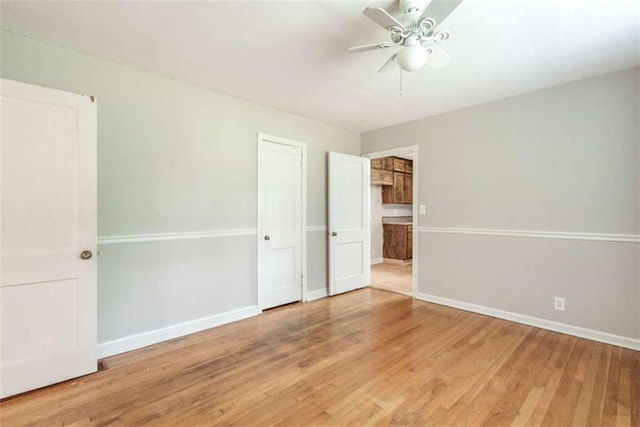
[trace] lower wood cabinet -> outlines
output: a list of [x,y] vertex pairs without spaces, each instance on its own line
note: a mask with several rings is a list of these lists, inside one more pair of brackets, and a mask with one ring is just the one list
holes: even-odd
[[383,224],[383,257],[387,259],[399,260],[404,261],[412,259],[412,225],[402,224]]

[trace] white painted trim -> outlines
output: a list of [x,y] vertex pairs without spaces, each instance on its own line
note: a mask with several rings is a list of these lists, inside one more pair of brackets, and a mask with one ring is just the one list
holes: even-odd
[[98,245],[122,244],[148,242],[164,241],[221,237],[231,237],[253,235],[257,235],[257,229],[230,229],[226,230],[214,230],[190,232],[169,233],[155,234],[127,235],[98,236]]
[[[363,152],[362,157],[366,157],[371,159],[392,156],[412,155],[417,153],[418,149],[418,145],[413,145],[411,146],[407,146],[378,151],[374,152],[364,153]],[[414,166],[414,173],[416,168]]]
[[311,291],[306,294],[305,301],[308,301],[307,302],[319,299],[324,298],[328,296],[328,292],[326,288],[322,288],[317,290]]
[[384,258],[380,257],[380,258],[371,259],[371,261],[370,265],[373,265],[380,264],[384,262]]
[[534,231],[524,230],[481,229],[469,228],[431,227],[418,227],[418,232],[429,233],[469,234],[480,235],[505,236],[516,237],[525,237],[559,239],[578,240],[606,241],[613,242],[640,243],[640,234],[611,234],[589,233],[565,232]]
[[[418,240],[418,229],[417,225],[419,222],[419,153],[419,145],[408,146],[373,152],[365,153],[361,155],[370,159],[398,155],[408,154],[412,157],[413,165],[413,201],[412,208],[413,238],[413,247],[412,249],[413,259],[419,259]],[[415,262],[412,268],[412,296],[415,297],[418,293],[419,262]],[[370,263],[373,265],[373,261]]]
[[[307,291],[308,278],[307,277],[307,232],[309,231],[307,225],[307,166],[308,160],[307,147],[306,143],[293,140],[270,135],[264,133],[258,132],[257,137],[258,161],[257,170],[258,174],[257,191],[258,196],[257,203],[257,215],[256,222],[260,229],[260,208],[261,204],[260,183],[260,177],[261,173],[260,164],[260,143],[264,141],[296,147],[300,147],[302,154],[302,166],[301,170],[302,178],[302,193],[301,197],[302,211],[301,227],[302,251],[302,284],[300,298],[301,302],[305,298]],[[256,281],[257,285],[258,307],[262,307],[263,302],[262,300],[260,284],[260,263],[263,262],[260,248],[261,238],[257,231],[257,256]]]
[[305,229],[307,229],[307,232],[322,232],[322,231],[326,232],[328,229],[328,227],[326,226],[309,226]]
[[255,316],[261,313],[257,306],[249,306],[242,308],[210,316],[185,322],[154,330],[141,333],[98,344],[98,358],[102,358],[122,353],[190,334],[211,328]]
[[460,301],[423,293],[417,293],[415,298],[425,301],[493,317],[544,329],[614,345],[640,351],[640,340],[589,329],[544,319],[511,312],[493,308]]

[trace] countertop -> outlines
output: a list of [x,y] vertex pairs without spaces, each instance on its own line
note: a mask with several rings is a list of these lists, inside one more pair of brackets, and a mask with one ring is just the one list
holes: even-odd
[[388,224],[401,225],[405,226],[412,225],[412,217],[410,216],[399,216],[395,217],[382,217],[382,224],[384,225]]

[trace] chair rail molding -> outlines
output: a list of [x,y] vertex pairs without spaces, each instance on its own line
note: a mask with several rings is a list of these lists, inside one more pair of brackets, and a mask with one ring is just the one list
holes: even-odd
[[581,240],[602,241],[630,243],[640,243],[640,234],[616,234],[594,233],[567,232],[524,230],[489,229],[469,228],[440,227],[417,227],[419,233],[465,234],[495,236],[540,238],[553,239]]
[[246,236],[257,235],[257,229],[252,228],[248,229],[237,229],[215,230],[184,232],[152,234],[126,235],[98,236],[98,245],[124,244],[131,243],[151,242],[176,240],[199,239],[206,238],[227,237]]

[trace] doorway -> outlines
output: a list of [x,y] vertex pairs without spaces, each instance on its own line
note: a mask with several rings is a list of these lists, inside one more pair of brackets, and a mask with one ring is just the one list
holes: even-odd
[[418,176],[418,146],[409,146],[389,150],[367,153],[362,156],[371,159],[372,177],[370,189],[371,193],[370,213],[371,217],[370,229],[371,237],[371,276],[370,287],[414,297],[417,291],[417,254]]

